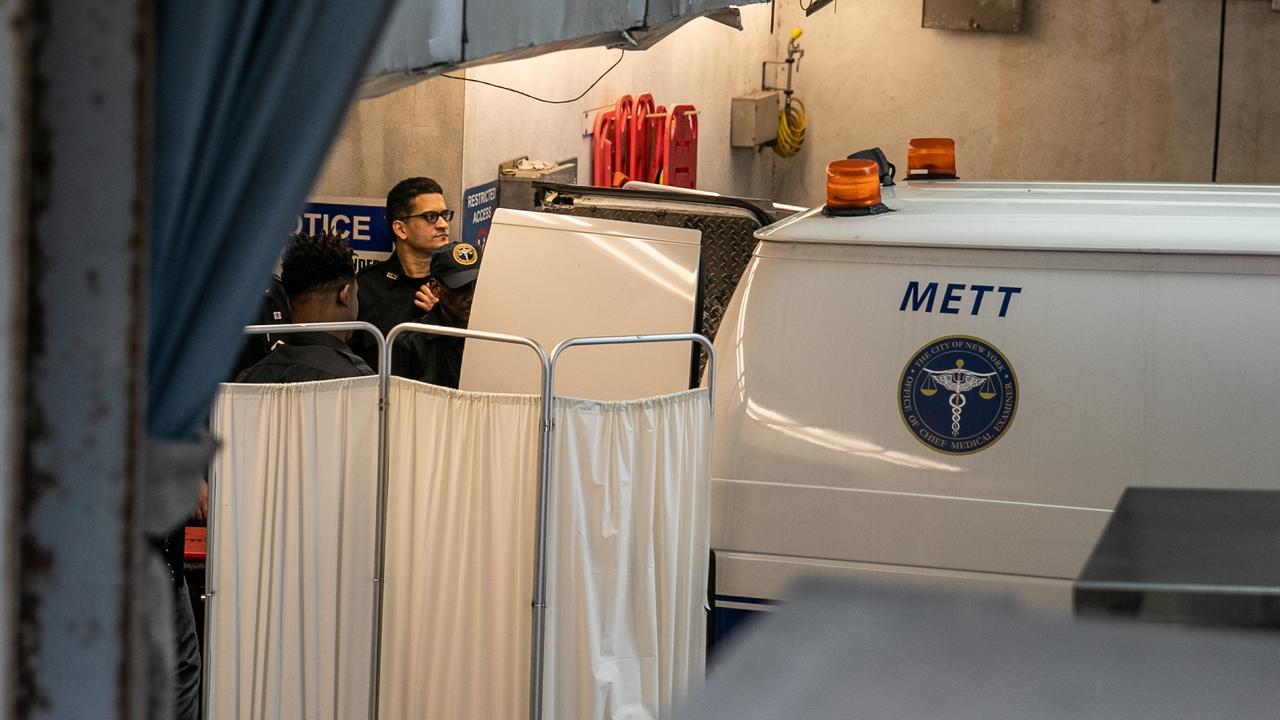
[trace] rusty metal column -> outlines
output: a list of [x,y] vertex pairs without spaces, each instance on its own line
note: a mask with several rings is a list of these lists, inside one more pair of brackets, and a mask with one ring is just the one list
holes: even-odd
[[21,231],[17,245],[26,258],[20,300],[24,317],[22,467],[19,477],[18,624],[17,667],[15,702],[1,714],[19,718],[140,718],[145,713],[149,680],[169,684],[172,670],[158,663],[148,667],[141,631],[160,627],[166,616],[146,616],[140,609],[149,587],[144,580],[140,509],[144,452],[146,297],[149,238],[150,109],[152,8],[146,0],[26,0],[18,3],[23,9],[23,139]]
[[16,534],[13,523],[16,512],[16,482],[20,476],[18,435],[21,419],[17,377],[18,362],[22,341],[17,331],[19,316],[17,305],[23,255],[19,247],[24,188],[21,181],[22,117],[20,103],[24,64],[19,60],[24,46],[19,17],[19,0],[0,0],[0,244],[3,248],[4,263],[0,263],[0,323],[4,330],[0,335],[0,648],[6,648],[0,654],[0,708],[9,709],[13,703],[13,678],[17,660],[14,617],[17,595],[17,577],[14,568]]

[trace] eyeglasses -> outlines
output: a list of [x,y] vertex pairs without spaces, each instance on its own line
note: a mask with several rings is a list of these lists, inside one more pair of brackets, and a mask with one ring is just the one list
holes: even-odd
[[429,224],[434,224],[438,219],[442,218],[447,222],[451,222],[454,216],[454,211],[450,209],[437,212],[435,211],[427,211],[412,215],[407,215],[398,219],[403,220],[407,220],[411,218],[417,217],[421,218]]

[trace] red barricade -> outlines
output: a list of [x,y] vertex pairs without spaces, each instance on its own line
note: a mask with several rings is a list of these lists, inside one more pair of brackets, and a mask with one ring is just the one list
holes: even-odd
[[697,112],[693,105],[683,104],[675,106],[669,114],[663,106],[656,106],[652,94],[644,93],[635,98],[630,95],[620,97],[613,108],[599,112],[594,121],[592,147],[592,184],[601,187],[620,187],[629,180],[660,183],[687,188],[696,188],[697,154]]
[[617,101],[614,112],[615,121],[613,145],[613,172],[610,179],[612,187],[620,187],[630,178],[632,138],[634,134],[634,102],[631,95],[623,95]]
[[665,179],[665,165],[666,139],[669,117],[666,107],[659,104],[655,111],[655,123],[654,128],[655,134],[652,151],[651,182],[658,183],[663,183]]
[[645,93],[636,98],[634,106],[630,153],[630,178],[638,181],[655,182],[656,150],[660,143],[659,131],[661,118],[656,116],[655,104],[652,94]]
[[593,134],[592,161],[592,184],[599,187],[608,187],[612,186],[614,166],[614,151],[613,147],[616,123],[614,110],[600,112],[595,119]]
[[681,104],[673,107],[669,116],[664,156],[665,174],[664,183],[675,187],[696,188],[697,164],[697,140],[698,128],[696,107],[688,104]]

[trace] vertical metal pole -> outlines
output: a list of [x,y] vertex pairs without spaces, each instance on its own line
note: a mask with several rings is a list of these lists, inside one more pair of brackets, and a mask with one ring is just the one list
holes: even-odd
[[[204,640],[202,649],[201,666],[201,706],[200,715],[203,719],[216,717],[211,711],[214,696],[210,691],[211,660],[214,656],[213,648],[214,640],[210,630],[215,612],[217,588],[215,575],[212,571],[216,566],[216,510],[219,505],[219,485],[212,469],[219,459],[216,452],[205,475],[208,486],[206,521],[206,542],[203,629],[202,636]],[[220,399],[215,398],[208,421],[208,427],[212,433],[216,428],[215,420]]]
[[[282,335],[304,332],[320,332],[349,330],[373,335],[378,345],[379,381],[378,406],[378,466],[376,480],[378,491],[375,510],[375,563],[373,585],[372,651],[369,714],[370,719],[376,717],[379,667],[382,582],[382,548],[387,466],[386,437],[386,425],[388,376],[384,369],[387,365],[387,342],[381,332],[372,324],[360,321],[325,323],[299,323],[275,325],[251,325],[245,327],[244,332],[251,335],[273,334]],[[213,613],[210,601],[205,618],[206,633],[204,675],[206,681],[209,673],[209,637],[208,629]],[[214,531],[216,524],[211,511],[207,539],[207,547],[214,548]],[[209,717],[210,694],[205,691],[203,712],[205,717]],[[215,507],[216,487],[210,483],[210,506]],[[213,552],[212,548],[207,551],[206,567],[213,567]],[[206,596],[211,600],[215,597],[216,587],[206,587]]]
[[378,451],[379,465],[377,473],[378,494],[376,507],[375,564],[371,667],[369,711],[369,720],[376,720],[379,713],[380,674],[381,660],[382,609],[384,590],[385,536],[386,504],[388,477],[388,443],[387,417],[389,409],[390,340],[379,333],[377,337],[379,342],[378,355],[379,368]]
[[[405,323],[392,328],[386,338],[386,359],[382,373],[384,383],[389,384],[390,369],[389,364],[395,341],[402,333],[422,332],[526,346],[535,352],[540,360],[542,396],[542,424],[539,451],[538,488],[538,513],[535,534],[534,573],[531,663],[530,672],[530,719],[537,720],[542,716],[542,651],[545,633],[546,585],[546,523],[550,477],[550,434],[552,421],[551,402],[551,365],[543,348],[536,342],[527,338],[503,334],[414,323]],[[385,534],[385,511],[379,519],[379,576],[382,568],[382,539]],[[380,628],[382,611],[380,599],[377,611],[379,627],[377,634],[379,643],[381,636]],[[379,661],[375,661],[375,675],[379,672]],[[370,720],[376,720],[376,707]]]
[[553,427],[554,377],[556,363],[561,353],[571,347],[676,342],[694,342],[703,346],[707,353],[708,398],[711,403],[709,417],[714,420],[714,392],[716,373],[716,359],[712,344],[706,337],[695,333],[681,333],[628,336],[613,336],[566,339],[554,348],[546,368],[543,391],[544,417],[540,500],[536,542],[534,618],[531,667],[530,720],[541,720],[543,715],[542,698],[544,666],[546,593],[547,573],[546,569],[548,501],[552,468],[551,439]]
[[16,698],[3,715],[18,718],[87,717],[110,719],[142,717],[147,710],[149,682],[156,697],[167,697],[170,679],[147,667],[143,631],[150,629],[143,606],[165,603],[148,584],[151,554],[143,545],[144,398],[150,215],[151,4],[145,0],[31,0],[23,4],[27,45],[22,52],[29,73],[22,91],[27,154],[23,159],[22,245],[28,256],[24,297],[25,424],[22,449],[20,542],[15,575],[19,578],[18,623]]
[[547,526],[551,487],[550,482],[552,466],[551,441],[553,425],[553,375],[550,362],[544,362],[542,373],[542,423],[539,453],[538,512],[535,529],[534,585],[530,674],[530,720],[541,720],[543,713],[543,690],[547,570]]
[[0,708],[11,711],[13,703],[14,678],[18,659],[15,621],[19,583],[16,573],[12,572],[16,558],[17,491],[21,476],[19,435],[22,425],[22,395],[19,374],[22,368],[22,337],[12,329],[21,328],[19,293],[22,288],[26,254],[22,248],[25,190],[23,166],[28,140],[20,129],[24,126],[23,112],[28,94],[26,83],[25,33],[21,21],[22,2],[18,0],[0,0],[0,57],[7,60],[0,63],[0,243],[5,261],[0,268],[0,324],[11,331],[0,336],[0,569],[0,634]]

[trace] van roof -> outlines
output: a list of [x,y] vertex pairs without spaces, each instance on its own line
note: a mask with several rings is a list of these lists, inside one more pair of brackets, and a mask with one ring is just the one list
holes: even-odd
[[860,217],[826,217],[820,207],[762,229],[755,236],[764,241],[924,247],[1158,253],[1280,255],[1280,186],[1257,185],[931,181],[910,181],[883,189],[883,203],[896,212]]

